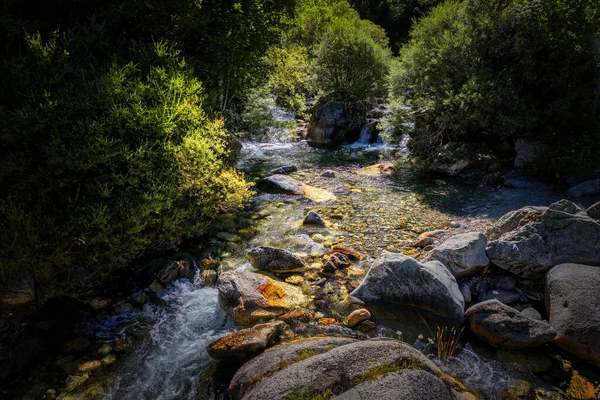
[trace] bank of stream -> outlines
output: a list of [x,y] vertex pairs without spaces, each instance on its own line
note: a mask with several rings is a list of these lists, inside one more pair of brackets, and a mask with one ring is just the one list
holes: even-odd
[[[561,197],[548,191],[466,186],[453,180],[442,180],[423,173],[409,161],[404,141],[397,145],[359,143],[334,150],[315,149],[293,138],[294,128],[272,128],[275,139],[259,142],[247,139],[242,141],[241,157],[237,167],[255,181],[276,168],[292,165],[299,169],[290,175],[309,185],[327,190],[336,196],[336,200],[320,203],[298,196],[258,193],[244,213],[219,216],[208,240],[188,252],[199,266],[204,259],[218,259],[220,273],[230,270],[251,268],[246,257],[246,249],[259,245],[282,247],[315,264],[332,247],[341,246],[355,250],[364,256],[355,271],[346,277],[344,285],[329,285],[324,296],[316,296],[317,310],[323,321],[336,318],[335,307],[323,302],[340,300],[359,284],[371,262],[385,251],[400,252],[419,258],[422,250],[409,245],[422,233],[436,230],[467,231],[483,231],[505,212],[527,205],[548,205]],[[205,346],[237,328],[219,307],[217,290],[204,284],[197,272],[194,280],[182,279],[171,284],[154,301],[120,313],[104,312],[86,318],[85,330],[94,350],[104,348],[116,355],[116,364],[103,367],[103,372],[89,373],[79,392],[61,398],[148,399],[195,399],[226,398],[220,382],[211,376],[217,364],[208,357]],[[489,399],[495,399],[518,379],[535,381],[541,388],[552,384],[516,365],[499,361],[479,343],[464,342],[457,354],[445,367]],[[38,398],[61,377],[77,374],[77,366],[95,357],[88,351],[77,354],[57,354],[32,373],[25,398]],[[309,211],[316,211],[331,223],[327,228],[309,229],[301,227],[301,221]],[[307,275],[312,285],[323,285],[323,278],[310,271]],[[396,331],[378,326],[376,335],[396,336]],[[54,383],[43,371],[49,367],[63,371],[53,375]],[[425,337],[416,340],[416,346],[425,347],[430,334],[424,331]],[[329,332],[349,333],[332,325]],[[127,340],[128,348],[118,351],[119,344]],[[294,122],[288,114],[281,113],[288,123]]]

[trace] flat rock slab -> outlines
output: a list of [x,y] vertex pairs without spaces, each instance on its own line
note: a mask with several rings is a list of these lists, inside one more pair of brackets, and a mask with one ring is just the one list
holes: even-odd
[[478,272],[489,264],[489,260],[486,254],[487,239],[482,233],[466,233],[453,236],[449,238],[426,255],[423,261],[437,260],[447,267],[456,278],[464,277]]
[[251,328],[241,330],[225,336],[209,344],[207,350],[209,356],[216,360],[225,361],[242,361],[250,358],[273,344],[277,337],[285,327],[285,323],[281,321],[265,324],[258,324]]
[[464,300],[455,278],[442,264],[436,261],[428,262],[423,264],[407,256],[394,253],[386,253],[375,261],[363,281],[351,294],[362,301],[367,305],[381,303],[387,303],[391,306],[398,305],[417,308],[454,321],[462,322],[464,315]]
[[356,386],[338,396],[332,398],[331,400],[366,400],[364,399],[391,400],[407,399],[414,400],[448,400],[459,397],[454,395],[452,390],[442,380],[428,372],[421,370],[413,370],[409,369],[384,374]]
[[555,267],[548,272],[546,279],[546,302],[550,324],[557,330],[556,343],[562,348],[582,358],[600,365],[600,267],[575,264],[563,264]]
[[532,319],[527,317],[516,310],[496,300],[488,300],[470,307],[465,314],[469,321],[470,327],[475,334],[495,347],[513,350],[518,350],[536,347],[550,343],[556,335],[556,331],[548,323]]
[[316,355],[290,365],[263,379],[243,395],[241,399],[248,400],[285,399],[291,394],[298,391],[309,391],[320,392],[330,389],[337,388],[341,385],[349,389],[355,385],[354,380],[381,365],[401,364],[415,366],[436,376],[444,375],[439,368],[420,352],[409,345],[396,340],[386,339],[374,339],[349,344],[337,347],[325,353]]
[[565,212],[556,210],[551,207],[543,210],[529,208],[513,212],[503,217],[489,233],[488,237],[493,240],[489,242],[487,249],[488,256],[493,264],[511,273],[526,279],[542,279],[547,271],[554,266],[563,263],[600,264],[600,223],[586,215],[581,213],[575,215]]
[[299,287],[255,273],[246,271],[229,271],[220,275],[216,285],[219,292],[219,304],[238,325],[248,325],[268,320],[284,314],[298,307],[303,307],[308,304],[308,300]]
[[298,272],[307,267],[304,261],[292,253],[284,249],[266,246],[259,246],[249,250],[247,253],[248,258],[251,264],[255,269],[278,273]]
[[257,383],[289,365],[319,354],[325,353],[337,347],[348,344],[358,342],[358,340],[349,338],[337,337],[319,337],[292,343],[281,345],[268,349],[264,352],[246,363],[237,371],[230,383],[229,390],[231,397],[235,400],[240,400],[248,390]]
[[327,202],[336,200],[336,197],[333,193],[326,190],[307,185],[289,176],[280,174],[275,174],[261,179],[257,184],[257,188],[262,191],[269,193],[295,195],[303,196],[317,203]]

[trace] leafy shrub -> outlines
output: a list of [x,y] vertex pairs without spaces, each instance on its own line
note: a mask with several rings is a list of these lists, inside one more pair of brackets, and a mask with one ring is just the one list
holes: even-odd
[[401,63],[393,78],[393,93],[411,107],[415,123],[411,148],[421,155],[434,156],[439,146],[450,141],[484,141],[498,149],[509,149],[516,137],[530,136],[549,141],[561,149],[596,135],[598,131],[592,108],[595,74],[592,47],[590,41],[598,26],[598,3],[590,0],[572,2],[563,0],[471,0],[459,1],[451,0],[437,7],[426,17],[420,20],[411,33],[411,41],[401,50]]
[[184,238],[202,233],[211,216],[221,211],[240,206],[250,195],[249,187],[241,175],[225,163],[229,152],[222,120],[209,118],[203,110],[203,90],[172,46],[158,42],[151,51],[138,51],[138,63],[115,63],[102,67],[76,59],[69,54],[69,42],[55,33],[49,41],[43,42],[39,35],[28,37],[29,52],[3,64],[0,70],[0,83],[6,90],[8,101],[2,101],[0,111],[3,122],[0,126],[0,188],[2,195],[0,202],[0,281],[32,272],[48,296],[77,295],[103,280],[106,275],[147,251],[157,251],[174,247]]

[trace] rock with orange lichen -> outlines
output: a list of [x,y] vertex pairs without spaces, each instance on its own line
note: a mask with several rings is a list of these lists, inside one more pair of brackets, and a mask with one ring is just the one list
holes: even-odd
[[212,358],[223,361],[242,361],[250,358],[274,344],[278,336],[284,329],[285,323],[281,321],[276,322],[256,325],[251,328],[241,330],[225,336],[209,344],[207,348],[207,352]]
[[584,378],[579,375],[574,374],[571,379],[569,387],[566,392],[569,399],[577,400],[581,400],[596,399],[597,397],[594,385]]
[[303,307],[308,304],[308,300],[299,287],[259,274],[247,271],[229,271],[220,275],[216,285],[219,292],[219,304],[237,324],[246,325],[265,321],[282,315],[298,307]]
[[394,173],[394,164],[390,162],[383,162],[378,164],[377,164],[359,169],[359,170],[355,172],[359,175],[368,176],[374,176],[382,174],[388,175]]

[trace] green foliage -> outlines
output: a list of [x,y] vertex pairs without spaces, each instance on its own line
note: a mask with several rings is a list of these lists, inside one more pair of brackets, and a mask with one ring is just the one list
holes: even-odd
[[306,389],[297,389],[286,395],[285,400],[327,400],[335,395],[331,390],[317,391]]
[[598,4],[592,1],[538,0],[471,0],[459,1],[451,0],[435,8],[432,13],[418,22],[411,34],[411,42],[401,50],[401,63],[393,77],[393,94],[412,108],[415,125],[411,149],[421,155],[434,156],[439,146],[450,141],[484,141],[499,149],[509,149],[515,137],[530,136],[547,140],[561,149],[598,134],[597,123],[592,112],[595,71],[590,40],[598,25]]
[[397,372],[401,370],[408,369],[419,369],[423,366],[416,358],[410,357],[409,359],[405,360],[400,363],[390,363],[386,361],[382,364],[367,371],[360,376],[354,379],[354,383],[357,385],[376,378],[381,375],[391,372]]
[[306,102],[310,100],[315,101],[324,96],[333,97],[344,101],[350,108],[359,109],[374,97],[383,94],[391,57],[385,32],[373,23],[362,19],[346,0],[303,0],[298,2],[295,18],[288,29],[280,46],[273,48],[267,57],[273,71],[270,76],[269,87],[276,96],[279,105],[301,112]]
[[161,41],[150,49],[138,48],[138,64],[113,62],[104,66],[94,66],[71,55],[69,44],[73,42],[56,33],[46,42],[38,35],[28,36],[29,51],[4,63],[0,70],[0,83],[7,95],[1,104],[0,145],[4,150],[0,156],[0,189],[3,195],[0,201],[0,281],[31,272],[43,287],[47,296],[80,294],[104,279],[106,275],[147,251],[157,251],[172,248],[184,238],[200,234],[212,216],[221,211],[241,206],[250,194],[249,188],[241,175],[226,164],[229,152],[222,120],[209,118],[203,109],[203,88],[174,48]]
[[301,361],[309,358],[317,354],[315,350],[313,349],[307,349],[297,352],[296,357],[296,362],[300,362]]

